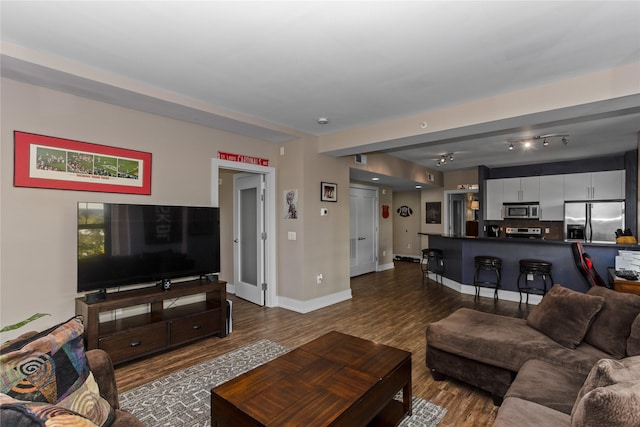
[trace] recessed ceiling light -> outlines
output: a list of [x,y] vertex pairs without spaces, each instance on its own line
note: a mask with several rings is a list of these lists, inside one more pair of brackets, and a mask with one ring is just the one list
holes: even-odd
[[317,119],[317,122],[322,125],[327,124],[329,122],[328,118],[324,117],[321,117]]
[[423,187],[420,185],[416,185],[415,187],[416,189],[420,189]]
[[380,178],[378,177],[374,177],[370,179],[373,181],[379,181]]

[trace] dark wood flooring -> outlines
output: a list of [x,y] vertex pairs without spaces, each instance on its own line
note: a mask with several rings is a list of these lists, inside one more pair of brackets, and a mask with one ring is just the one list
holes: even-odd
[[117,367],[116,376],[119,392],[125,391],[155,379],[264,338],[274,341],[293,349],[329,331],[334,330],[379,342],[412,352],[412,370],[413,394],[447,408],[448,412],[439,426],[477,426],[492,425],[497,411],[489,395],[475,388],[454,380],[437,382],[433,380],[425,364],[425,331],[427,324],[439,320],[460,307],[468,307],[484,311],[520,317],[526,316],[528,308],[524,305],[520,308],[518,303],[482,298],[476,301],[473,296],[464,295],[433,282],[423,285],[419,263],[397,262],[394,269],[355,277],[351,281],[352,299],[304,315],[280,308],[268,308],[260,307],[231,295],[229,297],[233,302],[233,332],[225,338],[211,338],[158,355]]

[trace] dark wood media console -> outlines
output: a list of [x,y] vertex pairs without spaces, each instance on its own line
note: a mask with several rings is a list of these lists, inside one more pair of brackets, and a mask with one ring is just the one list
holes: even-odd
[[[202,338],[215,335],[222,337],[226,337],[226,281],[209,282],[204,280],[194,280],[189,282],[176,283],[167,291],[156,288],[145,288],[106,294],[106,299],[93,303],[87,303],[84,297],[75,298],[76,315],[83,315],[85,332],[84,336],[87,349],[101,348],[111,356],[114,365],[158,352]],[[150,304],[150,311],[146,313],[100,323],[100,313],[146,304]],[[197,294],[206,294],[206,300],[180,306],[164,308],[164,301]]]

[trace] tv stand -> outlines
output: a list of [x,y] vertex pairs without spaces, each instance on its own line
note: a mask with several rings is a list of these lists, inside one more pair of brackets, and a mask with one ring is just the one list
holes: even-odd
[[[90,303],[83,297],[75,298],[76,314],[84,317],[84,337],[87,350],[101,348],[109,354],[114,364],[122,363],[162,351],[202,338],[216,335],[220,337],[226,337],[226,282],[221,281],[211,282],[204,280],[194,280],[175,284],[167,291],[154,287],[110,293],[106,293],[104,300]],[[150,312],[100,323],[99,319],[100,313],[146,304],[150,305]],[[164,301],[204,293],[206,300],[180,306],[164,308]]]

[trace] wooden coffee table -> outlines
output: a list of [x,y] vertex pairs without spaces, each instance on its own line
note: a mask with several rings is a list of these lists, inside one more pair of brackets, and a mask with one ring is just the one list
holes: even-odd
[[[337,332],[331,332],[312,341],[211,390],[212,427],[235,426],[341,426],[396,425],[405,414],[411,414],[411,353],[381,344]],[[393,396],[402,388],[403,402],[393,400]]]

